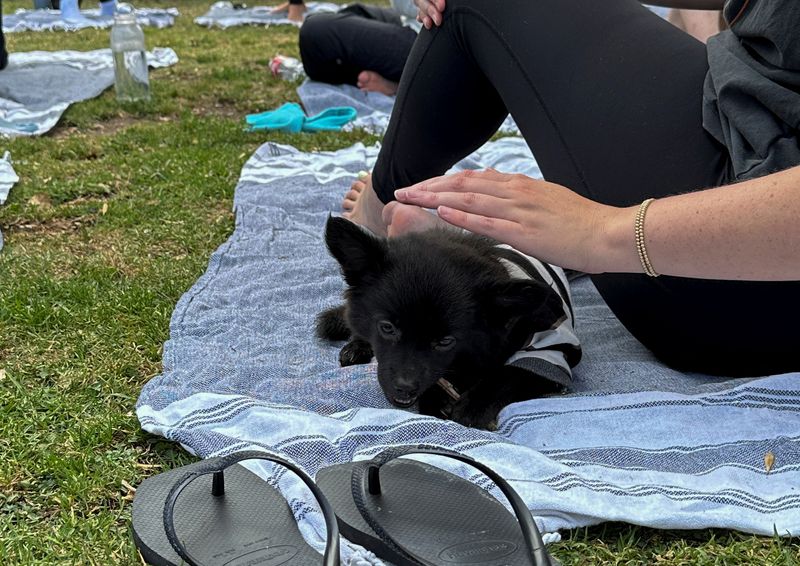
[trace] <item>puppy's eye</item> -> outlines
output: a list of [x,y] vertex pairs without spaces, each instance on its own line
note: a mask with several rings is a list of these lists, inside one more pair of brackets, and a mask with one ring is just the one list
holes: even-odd
[[451,349],[456,344],[456,339],[452,336],[446,336],[434,344],[434,349],[441,351],[446,351]]
[[383,320],[378,322],[377,326],[380,334],[386,337],[393,337],[396,333],[396,328],[392,323],[388,321]]

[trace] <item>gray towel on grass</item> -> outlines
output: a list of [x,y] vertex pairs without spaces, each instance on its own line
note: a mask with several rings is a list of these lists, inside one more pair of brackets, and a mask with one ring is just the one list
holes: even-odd
[[[8,33],[28,31],[74,31],[87,28],[102,29],[111,27],[114,19],[110,16],[102,16],[99,9],[91,9],[81,10],[81,17],[74,19],[64,19],[59,10],[43,10],[19,9],[13,14],[3,16],[3,32]],[[158,8],[136,8],[135,13],[139,24],[143,26],[162,28],[174,26],[174,20],[179,14],[177,8],[162,9]]]
[[[110,48],[84,52],[76,51],[37,51],[10,54],[8,67],[0,73],[0,135],[8,136],[41,135],[53,128],[71,103],[96,97],[114,84],[114,66]],[[147,53],[148,66],[155,68],[170,66],[178,62],[177,54],[171,48],[156,48]]]
[[[288,19],[286,13],[272,13],[274,6],[256,6],[244,8],[235,8],[232,2],[226,1],[221,1],[213,4],[207,13],[194,19],[195,23],[202,26],[210,28],[215,27],[223,29],[239,26],[248,25],[300,25]],[[326,2],[307,2],[306,6],[307,10],[306,15],[318,13],[330,13],[337,12],[342,6]]]

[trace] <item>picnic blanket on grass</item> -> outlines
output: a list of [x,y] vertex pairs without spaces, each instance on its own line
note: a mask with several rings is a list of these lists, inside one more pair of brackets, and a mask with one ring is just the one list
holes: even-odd
[[[3,16],[3,32],[8,33],[28,31],[75,31],[87,28],[102,29],[112,27],[114,17],[101,15],[99,9],[90,9],[80,10],[81,17],[73,19],[64,19],[60,10],[36,9],[19,9],[13,14]],[[135,13],[138,23],[143,26],[162,28],[174,26],[174,20],[179,14],[177,8],[136,8]]]
[[[233,3],[228,1],[221,1],[213,4],[207,13],[194,19],[195,23],[202,26],[210,28],[215,27],[223,29],[231,27],[247,25],[300,25],[288,19],[286,12],[280,13],[272,13],[274,6],[235,7]],[[327,2],[307,2],[306,6],[307,10],[306,15],[318,13],[335,13],[343,6]]]
[[[800,493],[796,483],[800,466],[800,373],[747,381],[683,374],[663,366],[620,325],[585,276],[572,283],[578,331],[583,342],[584,360],[574,369],[574,395],[515,403],[501,413],[497,432],[482,431],[392,407],[380,392],[374,364],[339,368],[338,345],[323,344],[314,337],[314,318],[322,309],[340,303],[343,284],[337,263],[326,252],[322,232],[329,213],[340,209],[341,199],[357,172],[372,167],[378,148],[357,145],[336,152],[302,153],[291,147],[269,143],[261,147],[244,166],[235,193],[236,228],[232,236],[212,254],[207,271],[176,305],[163,355],[163,373],[144,386],[136,408],[143,429],[178,442],[202,457],[258,448],[288,457],[313,476],[323,466],[370,457],[392,445],[425,444],[455,449],[489,465],[510,482],[532,510],[548,541],[558,540],[556,531],[612,520],[663,528],[686,529],[721,527],[766,535],[800,533]],[[291,474],[259,464],[251,465],[286,495],[307,540],[322,550],[325,525],[311,497]],[[487,167],[538,174],[523,139],[506,138],[489,143],[456,168]],[[490,482],[464,465],[437,459],[436,463],[502,497]],[[371,553],[345,542],[345,564],[382,564]],[[770,470],[764,465],[767,452],[775,457]]]
[[[8,67],[0,73],[0,136],[42,135],[54,127],[63,113],[72,103],[96,97],[114,84],[114,64],[110,48],[84,52],[78,51],[39,51],[15,53],[10,54]],[[155,68],[166,67],[177,63],[178,57],[171,48],[156,48],[147,53],[148,66]]]

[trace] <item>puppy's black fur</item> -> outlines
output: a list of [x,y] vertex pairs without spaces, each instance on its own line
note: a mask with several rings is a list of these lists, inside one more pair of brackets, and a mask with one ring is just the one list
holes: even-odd
[[[346,219],[330,217],[326,227],[326,243],[332,255],[339,261],[347,287],[344,304],[319,314],[316,334],[325,340],[350,340],[339,353],[342,366],[369,362],[375,355],[379,382],[388,400],[397,406],[408,407],[419,401],[420,413],[445,417],[469,426],[491,429],[500,409],[510,403],[549,394],[561,388],[557,384],[503,363],[515,352],[527,345],[533,333],[553,327],[563,312],[561,298],[546,284],[533,280],[513,280],[498,259],[494,242],[479,236],[434,230],[390,239],[377,238]],[[456,400],[437,384],[442,377],[452,384],[461,397]]]

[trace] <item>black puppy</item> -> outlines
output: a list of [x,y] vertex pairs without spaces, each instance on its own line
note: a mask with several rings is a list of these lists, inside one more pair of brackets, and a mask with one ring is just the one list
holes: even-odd
[[387,399],[396,406],[409,407],[418,401],[421,414],[443,416],[469,426],[491,428],[500,410],[510,403],[546,395],[559,390],[562,386],[520,367],[504,364],[513,354],[529,345],[534,334],[556,327],[566,317],[561,295],[539,278],[514,279],[500,258],[514,252],[482,237],[436,229],[389,239],[377,238],[346,219],[330,217],[326,227],[326,243],[332,255],[338,260],[347,285],[345,305],[322,312],[317,319],[317,335],[325,340],[349,340],[340,353],[341,366],[366,363],[375,355],[379,382]]

